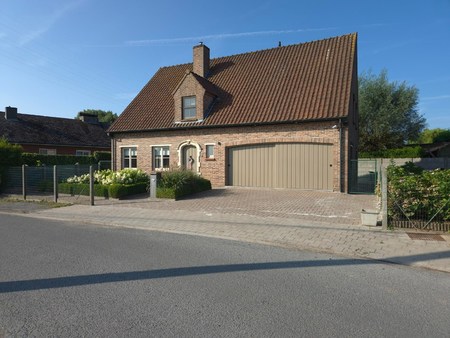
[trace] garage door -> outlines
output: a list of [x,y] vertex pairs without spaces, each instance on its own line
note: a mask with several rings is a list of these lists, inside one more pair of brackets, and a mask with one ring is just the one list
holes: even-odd
[[332,145],[326,144],[296,143],[278,143],[276,144],[263,144],[230,148],[228,154],[228,184],[235,186],[258,187],[303,189],[326,190],[332,190],[333,186],[333,168]]

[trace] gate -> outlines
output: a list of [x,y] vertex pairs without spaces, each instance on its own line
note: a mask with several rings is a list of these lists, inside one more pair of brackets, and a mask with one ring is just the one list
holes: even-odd
[[377,160],[369,159],[359,159],[357,160],[350,160],[349,167],[348,180],[349,188],[348,190],[350,194],[375,194],[376,188],[378,181],[378,171]]

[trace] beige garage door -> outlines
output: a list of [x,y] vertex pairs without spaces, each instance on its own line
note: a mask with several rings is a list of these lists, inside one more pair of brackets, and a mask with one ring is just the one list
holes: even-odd
[[228,154],[228,184],[235,186],[258,187],[303,189],[324,190],[332,190],[333,186],[333,168],[332,145],[326,144],[296,143],[281,143],[279,144],[263,144],[230,148]]

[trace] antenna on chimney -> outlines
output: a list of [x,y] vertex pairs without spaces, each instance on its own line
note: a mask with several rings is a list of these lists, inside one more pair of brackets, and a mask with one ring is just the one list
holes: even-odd
[[282,45],[280,40],[278,43],[278,47],[281,47]]
[[201,41],[198,43],[201,45],[203,45],[203,42]]

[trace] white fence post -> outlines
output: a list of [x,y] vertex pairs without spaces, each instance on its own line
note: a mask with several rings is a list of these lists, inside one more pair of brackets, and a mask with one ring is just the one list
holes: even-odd
[[54,202],[57,203],[58,201],[58,178],[57,165],[54,165],[53,172],[53,176],[54,194]]
[[90,199],[90,205],[93,206],[94,204],[94,172],[92,164],[89,168],[90,184],[89,183]]

